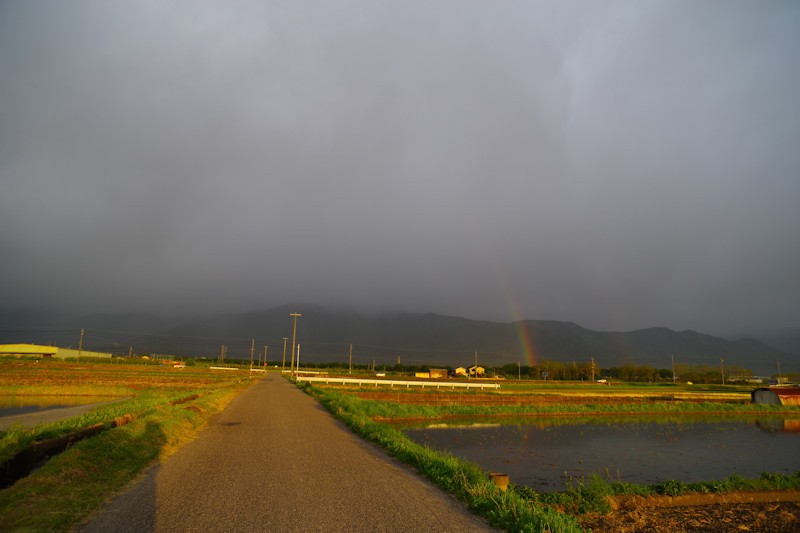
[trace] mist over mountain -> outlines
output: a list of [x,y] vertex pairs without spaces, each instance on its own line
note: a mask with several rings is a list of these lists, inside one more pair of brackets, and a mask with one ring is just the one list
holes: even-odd
[[[0,306],[62,308],[85,315],[100,310],[144,310],[181,317],[266,309],[285,302],[308,302],[380,312],[409,309],[504,323],[530,318],[570,321],[595,331],[631,332],[653,326],[700,331],[729,339],[760,335],[770,328],[798,328],[800,253],[796,235],[800,222],[800,149],[800,2],[595,1],[256,2],[0,1],[0,248],[3,252]],[[472,352],[487,331],[503,330],[484,350],[509,358],[522,357],[514,326],[459,325],[455,350]],[[66,324],[63,339],[77,343],[77,329],[127,329],[112,316],[74,320],[71,311],[33,325]],[[347,329],[320,342],[364,335],[397,347],[377,334],[391,319],[351,317],[326,319]],[[131,332],[168,332],[180,322],[159,327],[131,316]],[[549,355],[548,329],[541,326],[528,346]],[[299,330],[307,342],[317,319],[309,311]],[[212,317],[207,326],[224,334],[227,317]],[[447,331],[416,339],[446,343]],[[284,316],[271,333],[282,343]],[[629,353],[606,339],[608,353]],[[428,331],[427,320],[401,319]],[[248,338],[263,331],[233,328]],[[145,345],[144,339],[103,339]]]
[[483,365],[498,366],[511,363],[532,365],[545,359],[566,362],[584,362],[594,358],[601,369],[630,364],[669,368],[673,357],[678,364],[717,366],[722,359],[726,365],[747,368],[759,374],[774,374],[780,361],[784,372],[800,371],[800,357],[753,339],[728,340],[694,331],[679,331],[658,327],[622,332],[593,331],[571,322],[544,320],[528,320],[513,322],[494,322],[428,313],[399,313],[367,314],[356,310],[300,303],[284,305],[263,311],[219,314],[190,319],[165,319],[149,313],[96,314],[74,317],[55,311],[0,311],[0,342],[34,342],[76,346],[82,328],[85,348],[120,353],[134,352],[217,357],[224,346],[228,357],[247,359],[253,353],[277,362],[290,355],[293,322],[290,313],[301,313],[297,320],[297,341],[301,346],[301,359],[308,362],[347,361],[352,344],[354,364],[387,364],[460,366],[472,362],[476,356]]

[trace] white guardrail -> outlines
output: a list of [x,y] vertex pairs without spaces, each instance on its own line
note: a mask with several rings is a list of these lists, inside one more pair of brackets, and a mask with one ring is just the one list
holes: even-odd
[[495,389],[499,389],[500,385],[496,383],[455,382],[394,380],[372,379],[348,378],[320,377],[298,376],[296,378],[297,381],[317,382],[329,384],[333,383],[346,384],[384,386],[405,386],[407,389],[413,386],[425,388],[425,387],[436,388],[462,388]]

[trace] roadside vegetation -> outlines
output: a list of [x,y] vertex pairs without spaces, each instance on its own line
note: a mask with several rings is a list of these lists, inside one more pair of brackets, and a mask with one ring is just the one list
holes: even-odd
[[642,497],[659,496],[681,496],[693,494],[721,494],[744,491],[800,490],[800,471],[792,474],[781,474],[763,473],[757,478],[748,478],[734,474],[722,480],[691,483],[669,480],[651,485],[643,485],[618,481],[614,481],[611,476],[595,473],[584,479],[573,479],[569,481],[565,491],[546,493],[538,493],[526,486],[513,485],[513,490],[533,502],[555,507],[571,514],[606,513],[612,511],[612,499],[621,496],[638,496]]
[[100,407],[76,418],[27,429],[19,425],[0,432],[0,463],[4,463],[37,443],[69,435],[93,426],[103,426],[98,434],[70,445],[66,450],[45,461],[34,471],[0,492],[0,531],[62,531],[81,521],[153,463],[169,456],[182,445],[194,439],[210,416],[222,410],[250,381],[249,376],[214,372],[204,369],[178,369],[162,366],[76,364],[56,361],[36,362],[0,362],[0,395],[50,395],[55,399],[61,396],[85,395],[89,404],[94,396],[117,396],[121,400]]

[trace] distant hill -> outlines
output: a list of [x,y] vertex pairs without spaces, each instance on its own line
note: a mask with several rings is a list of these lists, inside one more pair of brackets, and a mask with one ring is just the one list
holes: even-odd
[[84,347],[125,353],[131,345],[136,352],[217,357],[224,343],[229,357],[249,358],[252,338],[255,354],[261,354],[267,345],[269,360],[282,360],[284,336],[291,345],[292,326],[291,311],[303,314],[297,321],[297,337],[303,361],[348,361],[349,346],[353,343],[353,362],[393,365],[399,360],[406,365],[460,366],[473,363],[476,351],[480,363],[495,366],[512,363],[530,364],[543,359],[570,362],[585,362],[594,357],[600,369],[632,364],[669,368],[673,357],[678,364],[718,366],[723,358],[726,365],[747,368],[759,374],[774,374],[779,360],[784,372],[800,371],[800,358],[755,340],[747,339],[732,341],[692,331],[680,332],[658,327],[626,332],[605,332],[589,330],[571,322],[530,320],[508,323],[485,321],[426,313],[367,314],[352,310],[297,303],[257,312],[221,314],[184,321],[163,319],[149,313],[95,314],[73,319],[54,312],[43,316],[52,324],[39,324],[39,329],[30,327],[37,313],[0,313],[0,342],[44,342],[54,340],[58,345],[76,344],[80,328],[86,328]]

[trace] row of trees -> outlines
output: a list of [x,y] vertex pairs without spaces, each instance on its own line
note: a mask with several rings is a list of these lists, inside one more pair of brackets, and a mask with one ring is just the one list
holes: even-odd
[[[657,368],[650,366],[632,364],[609,368],[599,368],[591,362],[565,362],[544,360],[537,365],[527,365],[509,364],[499,367],[486,367],[486,373],[488,377],[496,376],[511,379],[576,381],[596,380],[601,378],[629,382],[673,382],[673,369]],[[676,364],[675,369],[675,381],[708,384],[722,382],[722,368],[705,365],[696,365]],[[383,370],[397,374],[410,374],[427,371],[431,368],[447,368],[451,373],[454,367],[430,365],[373,365],[354,364],[353,369],[359,371]],[[746,379],[753,376],[753,372],[748,369],[735,366],[729,366],[725,368],[725,382]],[[304,363],[304,367],[314,367],[318,369],[343,370],[350,368],[348,363],[335,362],[325,363]]]
[[[672,368],[656,368],[651,366],[631,364],[608,368],[600,368],[591,361],[583,362],[567,362],[542,360],[538,365],[507,364],[499,367],[485,367],[487,377],[501,377],[509,379],[576,381],[586,381],[604,379],[631,382],[673,382],[673,372]],[[721,383],[723,379],[723,368],[703,364],[697,365],[675,364],[674,381],[681,383],[689,382],[701,384]],[[407,375],[427,371],[432,368],[446,368],[451,374],[455,367],[444,365],[408,365],[358,364],[354,363],[352,367],[354,371],[363,372],[384,371],[397,375]],[[349,370],[349,363],[340,361],[324,362],[302,361],[302,367],[340,372]],[[743,381],[753,376],[753,372],[745,368],[732,365],[724,367],[725,382]],[[249,366],[249,360],[226,358],[224,363],[244,366]],[[786,376],[792,382],[800,381],[800,375],[791,374]],[[282,366],[282,361],[268,361],[269,366]],[[285,364],[289,367],[291,361],[287,360]]]
[[617,367],[597,369],[592,370],[592,362],[570,363],[546,360],[535,366],[521,366],[509,364],[493,369],[494,373],[505,378],[572,380],[610,379],[629,382],[672,382],[689,382],[706,384],[723,382],[723,369],[725,382],[746,380],[754,376],[751,370],[737,366],[715,367],[703,364],[697,365],[675,364],[674,377],[672,368],[656,368],[651,366],[630,364]]

